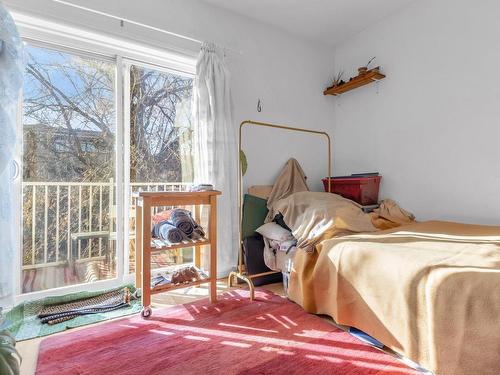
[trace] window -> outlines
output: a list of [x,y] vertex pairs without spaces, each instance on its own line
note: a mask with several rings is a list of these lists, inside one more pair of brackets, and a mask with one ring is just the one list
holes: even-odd
[[27,62],[24,87],[23,118],[23,179],[22,292],[29,292],[60,287],[88,281],[114,278],[116,274],[115,249],[112,243],[104,238],[88,237],[80,241],[77,234],[99,231],[112,231],[111,211],[115,174],[114,159],[103,159],[94,144],[98,144],[103,155],[107,155],[115,149],[115,90],[116,71],[114,62],[27,44]]
[[192,182],[191,121],[191,115],[192,77],[184,76],[168,72],[131,65],[130,70],[130,175],[131,182],[160,182],[164,181],[179,182]]
[[[193,77],[162,70],[154,69],[137,65],[129,65],[130,85],[129,89],[130,125],[130,158],[129,162],[130,170],[130,183],[133,191],[144,190],[153,190],[160,191],[181,189],[193,181],[192,154],[191,102]],[[174,265],[177,261],[177,257],[169,251],[158,255],[159,262],[152,267],[160,268],[167,265]],[[135,243],[131,242],[129,246],[129,272],[135,272]],[[192,249],[183,249],[180,255],[183,261],[191,261],[193,257]]]
[[[70,49],[28,42],[26,48],[28,58],[24,83],[22,127],[23,144],[22,159],[23,167],[20,293],[28,293],[81,284],[109,281],[117,284],[123,281],[128,272],[134,272],[134,211],[129,192],[140,190],[183,190],[193,181],[191,112],[192,75],[130,61],[123,58],[89,54]],[[157,267],[192,260],[192,249],[184,249],[172,259],[170,254],[159,255]],[[119,228],[128,228],[121,236]],[[123,107],[117,99],[124,98]]]

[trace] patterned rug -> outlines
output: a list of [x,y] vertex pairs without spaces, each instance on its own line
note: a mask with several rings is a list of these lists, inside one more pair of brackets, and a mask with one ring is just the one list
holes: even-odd
[[97,374],[118,374],[123,375],[146,374],[150,375],[207,374],[242,375],[291,374],[396,375],[414,375],[418,373],[395,358],[366,344],[319,317],[305,312],[301,307],[268,291],[257,290],[255,302],[249,302],[247,291],[237,290],[221,294],[217,303],[211,305],[207,299],[163,309],[154,309],[151,317],[146,320],[139,315],[110,322],[93,327],[47,338],[41,342],[36,375]]
[[[82,306],[91,307],[102,306],[107,303],[117,307],[116,298],[121,299],[124,288],[128,288],[132,294],[136,288],[132,285],[126,285],[116,288],[102,291],[90,292],[79,292],[56,297],[48,297],[41,299],[22,303],[16,306],[6,314],[6,320],[9,324],[7,328],[13,334],[17,341],[25,340],[57,333],[69,329],[123,316],[140,312],[142,307],[140,300],[132,299],[128,306],[115,309],[107,309],[111,311],[98,311],[88,315],[79,315],[68,320],[62,320],[54,324],[43,324],[38,315],[43,312],[48,313],[53,313],[61,310],[53,305],[66,304],[64,308],[81,308]],[[83,304],[80,301],[84,299],[90,299],[91,306],[88,301]],[[102,298],[103,294],[106,298]]]

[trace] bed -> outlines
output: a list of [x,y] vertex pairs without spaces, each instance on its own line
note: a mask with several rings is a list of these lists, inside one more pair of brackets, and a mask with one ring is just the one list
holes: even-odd
[[298,193],[279,203],[276,209],[284,212],[285,221],[297,237],[302,250],[296,252],[290,274],[288,290],[289,298],[311,313],[329,315],[338,323],[360,329],[391,348],[439,375],[496,374],[500,373],[500,227],[479,226],[435,221],[412,223],[388,230],[370,230],[356,234],[349,234],[349,225],[368,225],[363,216],[348,214],[344,217],[335,210],[335,217],[328,221],[328,214],[311,195],[324,193]]
[[[500,374],[500,227],[479,226],[435,221],[416,223],[413,216],[388,199],[374,212],[366,215],[356,203],[334,194],[308,191],[301,168],[282,170],[268,197],[266,223],[281,214],[286,228],[290,229],[297,242],[292,262],[287,264],[285,271],[290,273],[284,280],[289,297],[310,313],[330,315],[337,323],[360,329],[394,350],[439,375]],[[229,275],[229,286],[233,277],[246,281],[253,292],[251,277],[242,272],[242,254],[240,253],[239,271]],[[244,123],[290,130],[311,132],[306,130],[249,121],[240,124],[240,154],[241,150],[241,129]],[[328,176],[332,176],[330,138],[325,132],[312,132],[326,136],[328,143]],[[281,269],[272,262],[267,265],[274,270]],[[239,185],[242,197],[242,184],[240,176]]]

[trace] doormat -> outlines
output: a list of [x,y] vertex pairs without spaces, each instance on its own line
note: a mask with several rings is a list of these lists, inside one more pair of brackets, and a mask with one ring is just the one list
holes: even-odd
[[100,291],[90,292],[86,291],[73,293],[60,296],[48,297],[36,300],[23,302],[12,309],[4,316],[7,323],[7,328],[14,336],[17,341],[20,341],[53,334],[69,329],[140,312],[142,308],[141,299],[132,299],[129,306],[111,311],[87,315],[78,316],[73,319],[50,325],[42,323],[38,315],[45,307],[57,304],[62,304],[98,296],[102,294],[122,289],[126,287],[130,289],[131,293],[135,292],[136,288],[132,285],[126,285],[116,288]]

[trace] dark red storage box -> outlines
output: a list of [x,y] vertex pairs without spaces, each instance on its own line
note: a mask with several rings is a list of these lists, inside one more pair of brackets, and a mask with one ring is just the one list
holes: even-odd
[[[378,198],[381,176],[348,176],[346,177],[336,177],[330,178],[330,192],[340,195],[348,199],[350,199],[364,206],[369,205],[373,205],[378,203]],[[325,191],[328,192],[328,178],[324,178],[323,181]]]

